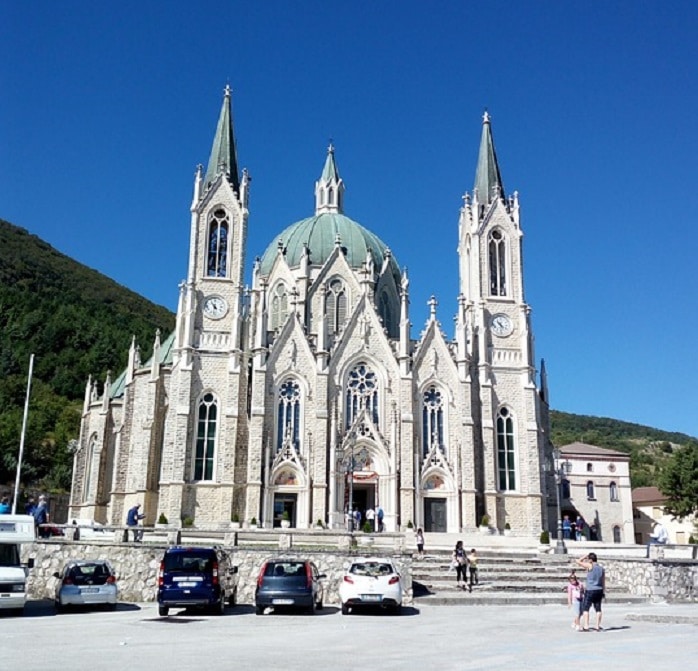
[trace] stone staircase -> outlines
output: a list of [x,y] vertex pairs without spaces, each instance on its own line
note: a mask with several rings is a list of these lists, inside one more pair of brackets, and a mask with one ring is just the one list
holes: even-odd
[[[507,549],[498,547],[478,548],[479,585],[474,585],[471,592],[457,588],[455,570],[450,569],[451,554],[449,550],[433,550],[422,559],[414,558],[412,566],[414,605],[519,605],[566,604],[567,598],[565,590],[570,572],[574,567],[572,558],[565,555],[543,555],[532,549]],[[624,589],[614,587],[607,592],[607,601],[613,603],[634,603],[647,602],[646,598],[630,594]],[[583,583],[585,577],[585,571],[577,567],[577,575]]]

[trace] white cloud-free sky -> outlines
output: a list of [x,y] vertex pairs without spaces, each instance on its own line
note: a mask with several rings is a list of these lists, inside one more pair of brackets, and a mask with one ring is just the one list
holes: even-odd
[[35,1],[0,4],[0,216],[44,239],[59,250],[174,311],[180,280],[185,276],[193,176],[197,164],[207,162],[225,84],[232,86],[239,161],[253,175],[247,267],[287,225],[313,213],[313,190],[331,137],[346,188],[345,213],[376,233],[410,272],[412,335],[417,338],[428,313],[427,298],[435,293],[443,329],[451,336],[458,289],[456,243],[461,195],[472,190],[483,110],[489,110],[506,193],[521,193],[526,300],[532,306],[537,358],[545,358],[554,409],[605,416],[698,435],[695,184],[698,149],[698,63],[695,34],[698,6],[695,2],[430,2],[394,1],[138,2],[127,0],[117,3]]

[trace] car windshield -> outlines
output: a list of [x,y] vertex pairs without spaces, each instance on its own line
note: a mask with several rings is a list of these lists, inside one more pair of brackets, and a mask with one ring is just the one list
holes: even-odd
[[358,575],[372,576],[373,577],[393,574],[395,572],[393,567],[391,564],[383,562],[362,562],[352,564],[350,571],[351,574]]
[[164,561],[164,570],[170,572],[198,572],[205,573],[211,570],[214,559],[210,552],[187,551],[187,552],[166,553]]
[[299,576],[306,577],[306,568],[304,562],[271,562],[266,565],[264,576],[285,577],[294,576],[301,577]]

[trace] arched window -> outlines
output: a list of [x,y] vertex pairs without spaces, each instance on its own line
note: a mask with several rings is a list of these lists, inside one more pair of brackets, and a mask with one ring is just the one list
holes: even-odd
[[614,526],[613,527],[613,542],[616,543],[620,543],[622,542],[621,537],[621,530],[620,526],[616,525]]
[[227,273],[227,265],[229,222],[226,212],[222,209],[217,209],[212,216],[209,225],[207,268],[207,276],[212,277],[226,277]]
[[343,327],[346,319],[347,309],[347,300],[346,291],[343,282],[339,279],[335,278],[329,282],[327,289],[326,304],[328,328],[330,333],[338,333]]
[[586,466],[586,471],[590,473],[593,472],[593,464],[590,462],[588,462]]
[[424,457],[429,453],[434,444],[444,448],[443,421],[443,401],[441,392],[432,384],[423,394],[422,430],[423,450]]
[[514,424],[510,411],[506,408],[501,408],[498,414],[496,427],[497,433],[498,480],[500,490],[505,491],[515,490],[517,485],[516,480],[516,464]]
[[279,391],[279,395],[277,421],[277,452],[281,450],[287,436],[290,437],[296,449],[299,449],[301,393],[299,384],[296,380],[289,378],[281,384]]
[[216,440],[217,428],[217,404],[213,394],[209,392],[204,395],[199,405],[194,469],[194,480],[212,480],[213,476]]
[[97,439],[96,435],[93,435],[89,441],[85,459],[85,464],[84,485],[82,495],[83,502],[86,502],[90,500],[92,485],[92,477],[93,463]]
[[349,428],[360,411],[365,408],[369,413],[373,421],[377,426],[379,421],[378,404],[378,384],[376,375],[367,364],[362,362],[355,367],[349,374],[346,393],[346,427]]
[[387,330],[390,335],[392,332],[392,316],[389,296],[387,291],[383,291],[380,296],[379,303],[379,312],[383,325]]
[[561,482],[561,497],[564,499],[569,499],[571,495],[571,491],[570,482],[568,479],[564,478]]
[[587,499],[592,500],[596,499],[595,498],[595,489],[593,481],[588,481],[586,485],[586,487]]
[[275,288],[272,294],[271,301],[271,316],[270,325],[272,332],[280,329],[283,325],[288,314],[288,296],[286,286],[280,282]]
[[610,501],[615,502],[619,501],[618,490],[618,488],[616,482],[611,482],[609,486],[609,493]]
[[503,296],[507,295],[506,256],[506,241],[500,230],[495,229],[490,232],[488,240],[489,254],[490,290],[490,294],[494,296]]

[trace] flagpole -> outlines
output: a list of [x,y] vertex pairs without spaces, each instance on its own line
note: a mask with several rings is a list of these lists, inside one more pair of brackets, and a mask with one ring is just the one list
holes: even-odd
[[28,415],[29,402],[30,398],[31,386],[34,358],[34,355],[32,352],[30,359],[28,379],[21,435],[18,462],[16,472],[16,476],[12,509],[12,514],[16,514],[18,496],[20,483],[21,469],[23,457],[25,437]]

